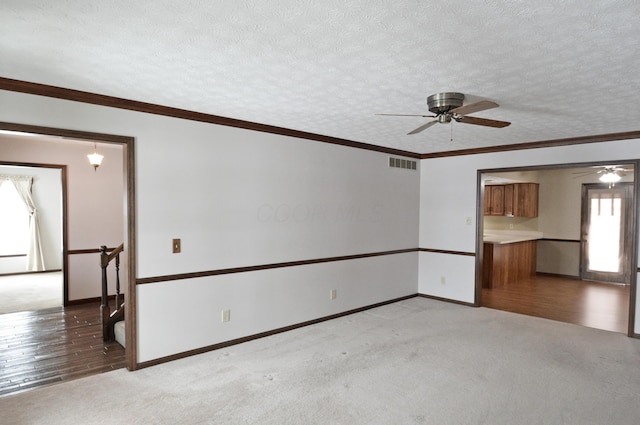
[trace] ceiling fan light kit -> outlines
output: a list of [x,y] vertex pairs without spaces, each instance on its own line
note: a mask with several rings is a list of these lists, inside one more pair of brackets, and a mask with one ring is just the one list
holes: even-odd
[[419,133],[437,123],[449,123],[453,121],[469,124],[498,128],[502,128],[510,125],[510,122],[467,116],[468,114],[498,107],[500,106],[496,103],[488,100],[484,100],[465,105],[463,103],[465,97],[464,94],[455,92],[443,92],[428,96],[427,103],[429,109],[434,115],[416,115],[394,114],[380,114],[378,115],[397,116],[416,116],[434,118],[434,120],[426,123],[408,133],[410,135]]

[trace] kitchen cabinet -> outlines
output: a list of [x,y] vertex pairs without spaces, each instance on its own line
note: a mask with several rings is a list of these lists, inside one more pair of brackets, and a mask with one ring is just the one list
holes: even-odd
[[505,215],[505,206],[504,201],[505,185],[489,185],[485,187],[484,215],[499,216]]
[[513,185],[513,202],[512,213],[514,217],[538,217],[538,199],[539,185],[536,183],[517,183]]
[[513,184],[495,185],[489,185],[485,186],[484,210],[484,215],[495,216],[524,217],[538,217],[538,199],[539,185],[536,183],[511,183]]

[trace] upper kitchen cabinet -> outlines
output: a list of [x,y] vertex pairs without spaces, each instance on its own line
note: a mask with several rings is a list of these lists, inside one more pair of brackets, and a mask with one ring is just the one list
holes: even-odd
[[484,211],[484,215],[499,216],[505,215],[505,185],[485,185]]
[[514,217],[538,217],[538,199],[539,185],[536,183],[515,183],[513,186],[513,200],[512,213]]
[[538,191],[539,185],[536,183],[511,183],[513,184],[495,185],[489,185],[485,186],[484,210],[484,215],[497,216],[522,217],[538,217]]

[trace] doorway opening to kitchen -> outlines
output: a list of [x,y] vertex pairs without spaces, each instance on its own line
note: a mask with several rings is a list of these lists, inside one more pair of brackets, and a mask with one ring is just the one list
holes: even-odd
[[[588,163],[489,170],[479,171],[479,215],[476,296],[477,305],[627,334],[633,331],[634,306],[636,278],[634,259],[637,255],[636,228],[636,182],[637,161],[622,161],[618,163]],[[528,184],[537,189],[535,196],[526,195],[526,202],[535,202],[536,208],[529,205],[519,214],[513,206],[515,195],[511,195],[512,188]],[[504,213],[487,214],[491,209],[486,202],[500,202],[486,198],[495,194],[491,187],[503,185],[508,196],[502,198]],[[614,166],[619,170],[618,183],[602,182],[602,176]],[[610,237],[616,219],[619,227],[615,229],[619,238]],[[617,242],[615,249],[610,247]]]

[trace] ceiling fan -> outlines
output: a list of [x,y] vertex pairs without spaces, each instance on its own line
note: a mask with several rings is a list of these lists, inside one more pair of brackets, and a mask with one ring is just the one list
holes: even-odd
[[438,123],[448,123],[454,121],[467,124],[471,124],[498,128],[502,128],[510,125],[510,122],[467,116],[468,114],[498,107],[499,105],[493,101],[484,100],[465,105],[463,106],[464,94],[453,92],[435,93],[427,98],[428,109],[435,115],[388,114],[375,114],[385,116],[414,116],[430,118],[434,119],[409,132],[408,135],[416,134]]
[[625,176],[627,171],[633,171],[633,168],[624,168],[618,165],[605,165],[603,166],[597,166],[589,167],[593,169],[591,170],[574,172],[576,176],[575,178],[583,177],[594,174],[600,174],[599,180],[606,183],[614,183],[618,181]]

